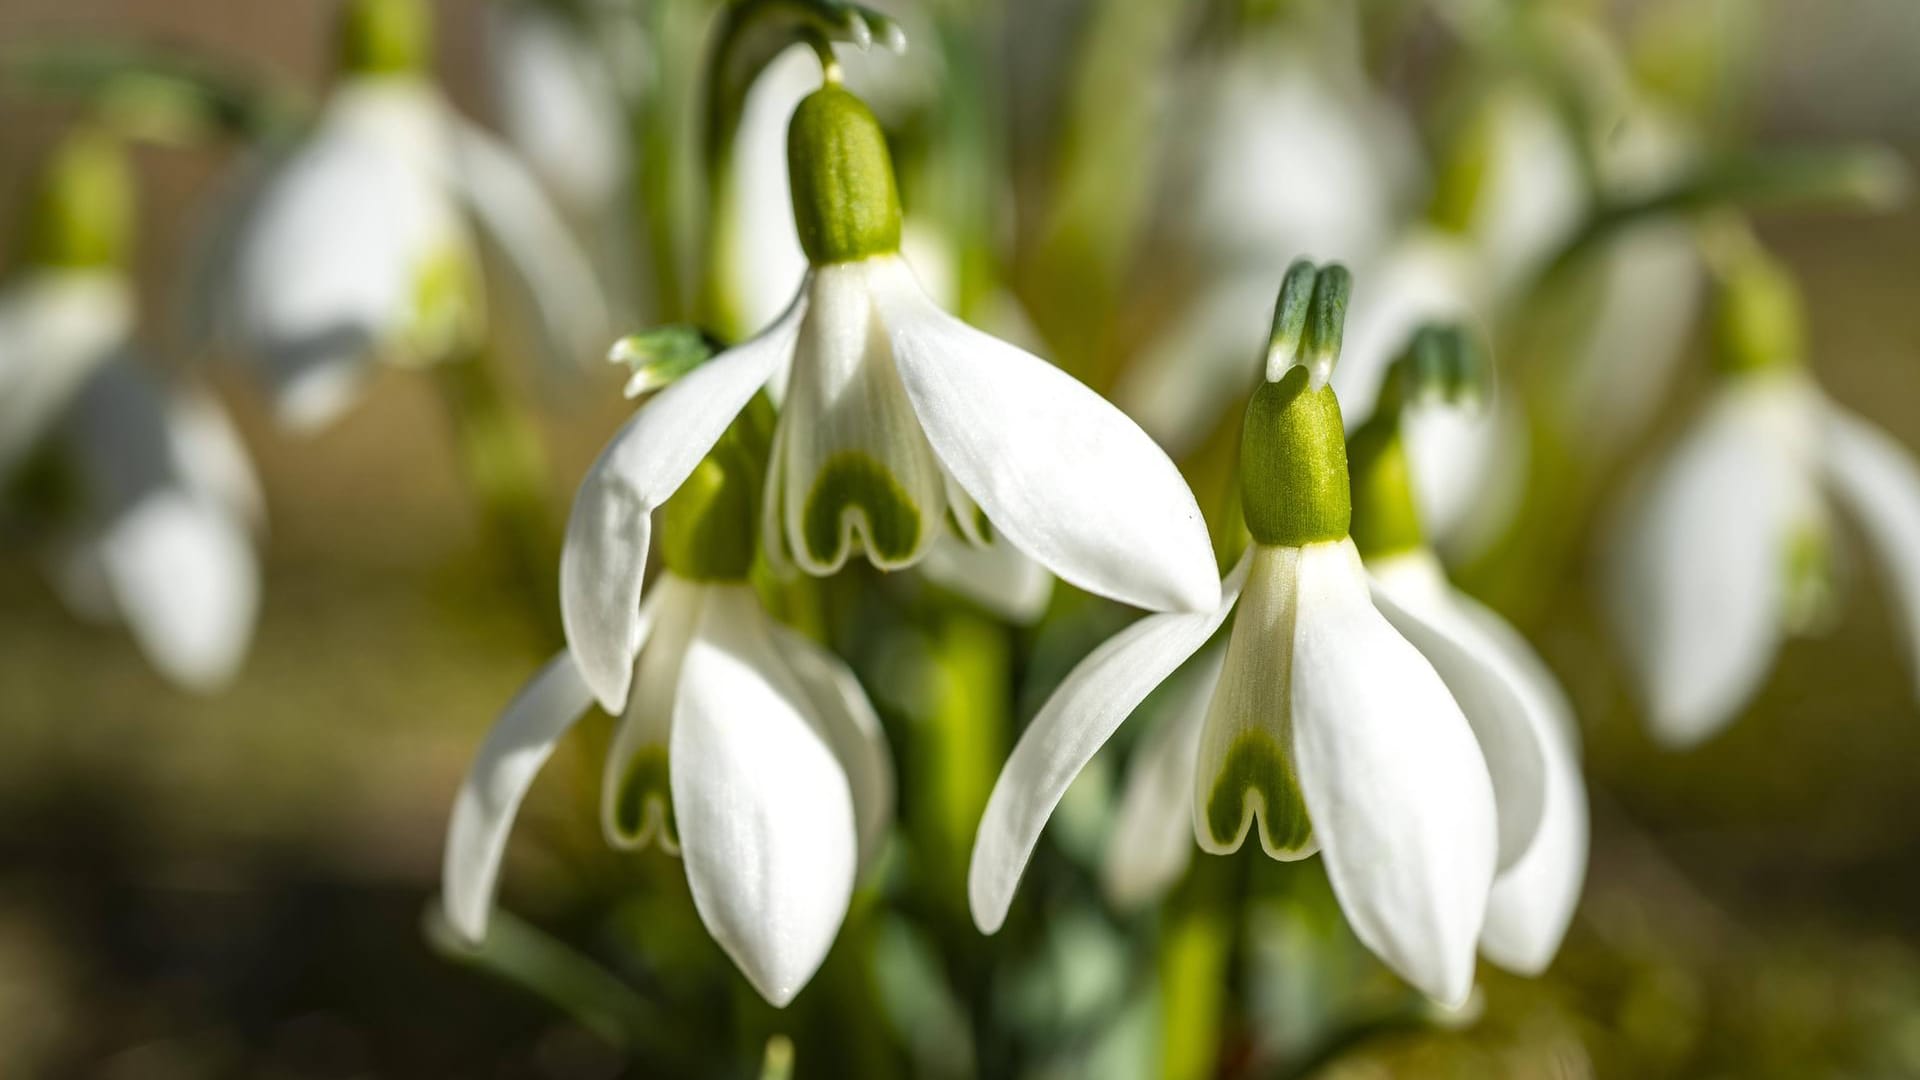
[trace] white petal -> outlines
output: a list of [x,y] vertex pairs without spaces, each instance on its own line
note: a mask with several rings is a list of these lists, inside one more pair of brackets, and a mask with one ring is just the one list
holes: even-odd
[[1401,422],[1421,525],[1443,553],[1456,562],[1469,559],[1497,539],[1519,508],[1524,496],[1531,447],[1526,422],[1518,405],[1509,397],[1500,397],[1483,407],[1425,404],[1407,409]]
[[950,535],[939,540],[918,567],[928,579],[975,601],[1012,622],[1029,626],[1046,611],[1052,595],[1053,578],[1046,569],[1005,541],[976,547]]
[[453,139],[447,180],[460,190],[518,275],[542,323],[548,346],[562,362],[581,363],[604,356],[610,323],[602,292],[591,262],[525,166],[489,134],[447,110]]
[[160,673],[191,690],[210,691],[226,685],[236,673],[251,637],[259,602],[259,570],[244,521],[227,506],[203,494],[189,474],[161,386],[133,366],[118,363],[101,369],[81,392],[68,423],[89,498],[89,539],[118,611]]
[[633,688],[603,763],[601,810],[602,831],[610,846],[623,850],[638,850],[657,840],[666,852],[677,855],[680,846],[671,819],[671,795],[668,777],[671,722],[684,658],[702,614],[708,589],[664,571],[639,607],[636,626],[640,641]]
[[614,80],[599,52],[564,18],[538,5],[516,4],[488,9],[494,32],[491,71],[503,129],[553,190],[578,210],[598,214],[609,209],[627,173],[626,120]]
[[1293,670],[1293,719],[1300,778],[1334,892],[1360,940],[1418,989],[1446,1005],[1462,1004],[1472,989],[1475,947],[1494,874],[1496,825],[1492,786],[1471,729],[1434,670],[1373,607],[1359,559],[1350,542],[1310,545],[1301,553]]
[[1776,378],[1758,377],[1727,385],[1639,494],[1614,545],[1609,594],[1615,634],[1647,704],[1654,735],[1671,746],[1693,745],[1722,728],[1759,690],[1783,637],[1788,546],[1793,528],[1806,526],[1818,513],[1802,424],[1813,418],[1803,387]]
[[979,826],[969,872],[969,899],[976,925],[985,933],[995,932],[1003,923],[1017,885],[1045,823],[1074,779],[1142,700],[1207,641],[1231,612],[1247,573],[1245,559],[1222,585],[1223,602],[1211,612],[1151,615],[1139,620],[1091,652],[1069,674],[1023,732],[997,780]]
[[636,622],[650,539],[651,512],[673,494],[777,367],[789,359],[804,303],[799,299],[768,332],[709,361],[646,403],[607,446],[584,479],[573,504],[561,558],[560,576],[562,616],[568,644],[602,707],[614,715],[623,711],[639,642]]
[[[1547,777],[1544,811],[1537,837],[1519,861],[1496,878],[1480,940],[1481,952],[1495,963],[1518,974],[1532,976],[1543,972],[1556,954],[1579,901],[1586,871],[1589,835],[1587,797],[1578,759],[1577,734],[1570,709],[1552,675],[1515,633],[1507,646],[1511,660],[1524,672],[1529,694],[1539,703],[1534,714],[1544,721],[1539,730]],[[1492,638],[1512,629],[1500,623],[1485,627]]]
[[910,400],[943,467],[984,508],[997,532],[1071,585],[1154,610],[1209,611],[1218,604],[1218,584],[1206,527],[1190,490],[1170,460],[1133,421],[1065,372],[937,310],[920,292],[904,263],[876,261],[872,278],[875,296]]
[[894,816],[895,782],[891,754],[878,716],[854,674],[838,656],[809,639],[777,623],[769,623],[775,645],[785,659],[812,706],[811,716],[847,774],[860,841],[860,865],[870,867],[882,848]]
[[469,943],[483,941],[510,828],[528,788],[559,740],[588,709],[592,698],[571,657],[563,651],[550,660],[511,702],[484,741],[454,803],[443,861],[442,902],[450,925]]
[[177,389],[168,405],[168,424],[185,482],[199,494],[256,529],[264,524],[266,512],[265,495],[244,445],[228,414],[212,394],[201,388]]
[[0,293],[0,476],[4,474],[48,432],[88,378],[128,343],[134,315],[134,300],[128,284],[119,274],[95,271],[38,271],[21,275]]
[[798,565],[816,576],[836,572],[850,555],[862,551],[875,566],[893,570],[917,563],[945,529],[945,478],[905,392],[889,344],[870,299],[869,266],[863,262],[818,267],[808,282],[809,306],[800,333],[778,428],[783,473],[778,477],[788,550]]
[[1525,686],[1525,674],[1511,663],[1503,647],[1481,632],[1479,623],[1460,613],[1471,601],[1449,586],[1436,559],[1427,551],[1417,551],[1370,563],[1374,602],[1396,630],[1418,649],[1439,674],[1472,727],[1494,787],[1499,827],[1498,869],[1509,869],[1533,843],[1544,812],[1547,781],[1539,728],[1554,721],[1533,715],[1538,703]]
[[757,330],[775,316],[807,274],[807,261],[798,241],[787,171],[787,127],[800,100],[820,86],[819,64],[808,47],[796,44],[767,65],[747,95],[735,143],[731,191],[735,227],[721,238],[746,327]]
[[1117,909],[1134,909],[1159,900],[1189,866],[1194,846],[1190,796],[1204,723],[1227,650],[1216,646],[1198,654],[1187,671],[1178,674],[1160,716],[1134,752],[1102,863],[1102,882],[1106,896]]
[[810,705],[777,652],[750,587],[716,587],[685,660],[671,736],[672,788],[684,859],[695,906],[707,928],[762,996],[778,1007],[787,1004],[822,963],[848,907],[856,869],[857,843],[852,796],[838,758],[806,713]]
[[1302,798],[1297,762],[1291,751],[1293,736],[1291,709],[1292,648],[1297,612],[1298,566],[1302,548],[1251,545],[1247,581],[1237,609],[1219,681],[1207,709],[1190,790],[1190,818],[1197,845],[1212,854],[1237,852],[1250,832],[1257,832],[1259,845],[1271,857],[1287,861],[1308,857],[1317,849]]
[[1904,620],[1905,642],[1914,653],[1911,673],[1920,680],[1920,471],[1911,452],[1873,425],[1830,403],[1824,410],[1823,448],[1827,479],[1837,497],[1858,520],[1893,589],[1896,613]]

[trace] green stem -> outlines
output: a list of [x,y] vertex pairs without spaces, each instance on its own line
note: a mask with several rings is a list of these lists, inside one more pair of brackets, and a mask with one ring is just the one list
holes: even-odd
[[1206,1080],[1216,1074],[1224,1039],[1238,914],[1245,878],[1242,855],[1217,857],[1201,855],[1166,907],[1157,948],[1161,1026],[1160,1076],[1165,1080]]

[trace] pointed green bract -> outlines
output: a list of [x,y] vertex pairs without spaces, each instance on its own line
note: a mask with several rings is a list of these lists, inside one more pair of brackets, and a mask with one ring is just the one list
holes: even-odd
[[1311,823],[1292,761],[1270,734],[1263,730],[1244,731],[1230,747],[1223,767],[1214,779],[1206,805],[1207,827],[1215,841],[1230,843],[1241,837],[1250,817],[1258,818],[1263,834],[1263,846],[1272,851],[1298,851],[1304,849],[1312,837]]
[[901,562],[910,556],[920,541],[922,525],[920,510],[887,466],[861,451],[846,451],[829,458],[816,477],[803,505],[802,532],[810,556],[821,564],[838,565],[845,557],[848,543],[847,515],[853,511],[864,517],[864,532],[870,555],[878,562]]
[[134,184],[123,149],[114,137],[104,132],[83,129],[63,139],[45,166],[30,203],[24,257],[28,265],[64,269],[96,269],[125,267],[130,256],[134,226]]
[[837,85],[829,84],[807,97],[795,111],[788,133],[789,168],[796,227],[803,248],[814,265],[848,262],[899,251],[902,215],[890,154],[880,124],[863,101]]
[[[622,779],[614,809],[614,825],[621,835],[630,839],[653,839],[670,849],[677,846],[677,834],[672,811],[669,758],[665,747],[651,746],[643,748],[633,756]],[[657,812],[660,833],[655,835],[644,834],[650,810]]]
[[338,43],[340,68],[342,72],[360,75],[386,75],[426,72],[431,62],[432,38],[431,14],[424,0],[349,0],[341,15]]
[[1265,382],[1256,390],[1248,406],[1243,429],[1241,465],[1242,501],[1247,527],[1256,542],[1271,546],[1300,547],[1313,542],[1340,540],[1348,535],[1351,513],[1346,447],[1339,403],[1330,387],[1312,389],[1306,368],[1292,368],[1278,383]]

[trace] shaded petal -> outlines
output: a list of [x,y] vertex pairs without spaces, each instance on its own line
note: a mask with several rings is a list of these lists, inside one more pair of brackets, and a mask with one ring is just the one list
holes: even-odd
[[578,210],[596,214],[609,210],[628,169],[625,110],[608,64],[585,35],[563,17],[537,5],[519,4],[488,8],[493,47],[491,71],[502,128],[551,189]]
[[847,776],[860,842],[860,866],[871,866],[883,844],[894,816],[895,780],[891,754],[879,718],[854,673],[838,656],[802,635],[776,623],[769,623],[774,643],[797,678],[812,706],[811,717],[835,754]]
[[1052,595],[1053,578],[1045,568],[1003,540],[976,547],[950,535],[938,540],[918,568],[929,580],[970,599],[1014,623],[1030,625],[1044,615]]
[[750,587],[716,585],[684,663],[671,736],[672,787],[685,864],[695,905],[710,933],[764,998],[778,1007],[787,1004],[823,962],[848,907],[856,869],[857,841],[852,795],[838,758],[807,714],[809,703],[779,655]]
[[1133,754],[1102,863],[1102,882],[1108,901],[1121,910],[1142,907],[1163,897],[1189,865],[1194,847],[1190,793],[1193,784],[1201,734],[1227,650],[1213,646],[1196,655],[1189,669],[1176,675],[1162,713]]
[[590,260],[528,170],[513,153],[481,129],[448,110],[452,152],[446,179],[461,193],[517,273],[541,321],[549,348],[564,362],[579,363],[602,358],[611,324],[601,289]]
[[243,443],[227,412],[213,395],[202,388],[176,389],[168,405],[168,423],[185,482],[198,494],[256,529],[265,524],[266,508],[264,492]]
[[0,477],[4,475],[48,433],[85,381],[129,341],[134,315],[134,299],[127,282],[118,274],[99,271],[37,271],[21,275],[0,292]]
[[1452,589],[1436,559],[1424,550],[1371,563],[1374,603],[1398,632],[1414,645],[1439,674],[1471,726],[1492,780],[1498,815],[1499,839],[1498,869],[1509,869],[1532,844],[1543,817],[1547,779],[1538,729],[1553,721],[1534,715],[1541,702],[1525,686],[1526,675],[1512,664],[1505,649],[1482,633],[1479,623],[1460,614],[1460,606],[1472,602]]
[[1904,620],[1904,640],[1913,654],[1911,675],[1920,680],[1920,471],[1911,452],[1870,423],[1830,403],[1824,410],[1823,443],[1826,477],[1833,491],[1860,524],[1893,589],[1896,613]]
[[976,925],[985,933],[995,932],[1004,921],[1016,887],[1044,825],[1074,779],[1142,700],[1211,637],[1230,613],[1246,578],[1247,558],[1221,586],[1224,600],[1211,612],[1152,615],[1142,618],[1091,652],[1067,676],[1023,732],[997,780],[979,826],[969,872],[969,900]]
[[741,293],[737,298],[745,328],[757,329],[776,316],[796,286],[804,282],[809,266],[798,240],[788,176],[787,125],[801,100],[820,86],[820,67],[808,46],[795,44],[768,64],[747,94],[735,140],[730,190],[725,195],[731,202],[734,227],[719,238],[724,258]]
[[470,944],[483,941],[510,828],[528,788],[559,740],[588,709],[592,698],[571,657],[563,651],[550,660],[511,702],[484,741],[456,797],[443,862],[442,902],[451,927]]
[[1783,638],[1788,546],[1793,528],[1817,519],[1819,510],[1804,452],[1803,419],[1810,418],[1804,388],[1776,377],[1760,376],[1726,386],[1679,445],[1643,486],[1615,542],[1608,593],[1616,637],[1647,704],[1654,736],[1673,747],[1692,745],[1720,730],[1758,692]]
[[664,571],[639,607],[637,626],[640,642],[632,692],[603,763],[601,810],[602,831],[610,846],[623,850],[637,850],[656,840],[668,854],[678,854],[679,845],[672,818],[669,757],[671,722],[684,658],[698,624],[708,590]]
[[1492,786],[1471,729],[1436,672],[1372,605],[1364,571],[1350,541],[1307,546],[1300,557],[1292,684],[1295,743],[1301,781],[1334,892],[1360,940],[1423,993],[1449,1006],[1463,1004],[1472,988],[1475,944],[1483,923],[1496,857],[1496,820]]
[[568,643],[602,707],[617,715],[624,709],[639,639],[636,621],[650,540],[651,512],[673,494],[777,367],[789,359],[804,303],[798,298],[785,316],[762,335],[712,359],[644,404],[607,446],[584,479],[575,498],[562,551],[560,573],[562,617]]
[[1064,371],[941,312],[921,292],[903,262],[874,260],[872,286],[908,396],[942,466],[985,510],[998,533],[1065,581],[1099,594],[1154,610],[1211,611],[1218,603],[1218,582],[1207,531],[1192,493],[1170,460],[1133,421]]
[[850,555],[862,551],[877,568],[898,569],[917,563],[945,529],[945,478],[905,392],[888,341],[869,295],[869,265],[862,262],[819,267],[808,282],[809,308],[801,329],[779,423],[782,469],[779,479],[787,546],[796,563],[812,575],[836,572]]

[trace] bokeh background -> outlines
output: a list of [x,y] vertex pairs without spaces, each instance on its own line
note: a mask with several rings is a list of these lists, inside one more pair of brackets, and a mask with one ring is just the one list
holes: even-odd
[[[451,796],[485,726],[558,639],[504,578],[465,490],[444,407],[429,379],[386,371],[346,419],[310,437],[277,432],[256,387],[222,367],[213,380],[236,417],[268,493],[264,607],[250,658],[237,684],[216,698],[190,697],[159,682],[122,631],[80,624],[57,601],[30,552],[0,556],[0,1073],[11,1076],[616,1076],[629,1069],[615,1048],[541,999],[438,956],[422,934]],[[1335,1065],[1336,1075],[1920,1076],[1920,731],[1908,654],[1871,563],[1852,564],[1843,616],[1827,635],[1789,644],[1759,704],[1725,735],[1688,754],[1658,751],[1641,731],[1594,610],[1590,559],[1578,559],[1519,617],[1574,697],[1586,734],[1595,839],[1586,897],[1559,961],[1540,981],[1485,974],[1485,1017],[1469,1031],[1384,1031]],[[1799,273],[1808,297],[1812,363],[1830,392],[1914,447],[1920,442],[1920,214],[1911,205],[1885,214],[1779,213],[1762,219],[1760,236]],[[1876,140],[1920,160],[1920,8],[1907,0],[1767,1],[1744,119],[1759,140]],[[314,0],[0,0],[0,44],[96,32],[188,45],[319,89],[329,70],[331,4]],[[622,880],[591,832],[596,763],[573,747],[533,791],[503,896],[526,919],[565,932],[593,893]],[[191,362],[170,349],[177,265],[234,150],[141,149],[138,263],[145,338],[165,363]],[[546,444],[556,529],[570,488],[628,409],[613,370],[568,386],[521,386]],[[16,234],[27,171],[73,115],[71,103],[0,88],[0,252]],[[1045,87],[1070,65],[1019,46],[1023,32],[1059,34],[1094,4],[1036,0],[1006,21],[1005,79],[1022,139],[1047,138]],[[478,0],[445,0],[438,69],[456,102],[483,120],[495,114],[479,65],[485,31]],[[1656,428],[1670,430],[1703,380],[1690,374]],[[886,1018],[844,1016],[853,1030]]]

